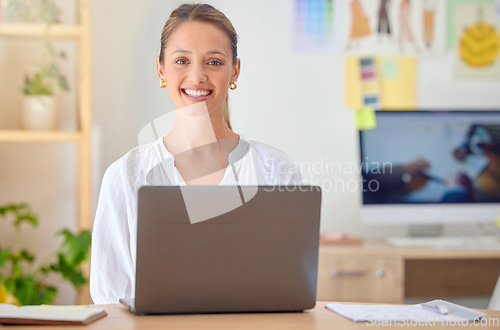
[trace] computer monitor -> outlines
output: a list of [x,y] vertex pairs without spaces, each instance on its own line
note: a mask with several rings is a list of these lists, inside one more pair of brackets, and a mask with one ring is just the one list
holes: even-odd
[[376,111],[376,129],[360,131],[360,149],[362,189],[361,219],[364,223],[433,224],[484,222],[494,222],[500,215],[500,111],[488,110],[479,111]]

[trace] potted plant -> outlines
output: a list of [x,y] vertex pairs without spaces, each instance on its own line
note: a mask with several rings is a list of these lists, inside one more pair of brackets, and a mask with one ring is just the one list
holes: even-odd
[[70,281],[76,289],[87,282],[80,268],[81,264],[88,260],[91,235],[89,231],[83,231],[76,235],[67,230],[62,230],[58,235],[63,235],[64,239],[56,253],[52,256],[43,260],[53,260],[39,264],[34,268],[36,256],[21,247],[21,225],[26,222],[34,227],[38,226],[38,218],[30,209],[27,204],[11,204],[0,207],[0,217],[12,217],[16,240],[14,248],[0,246],[0,303],[13,303],[19,305],[51,304],[57,293],[57,288],[48,284],[46,280],[49,273],[60,273],[64,279]]
[[51,25],[59,22],[60,11],[53,0],[10,0],[6,2],[7,10],[7,16],[13,21],[27,22],[44,24],[46,33],[44,40],[47,52],[42,58],[44,59],[43,63],[31,74],[25,76],[24,84],[22,88],[23,94],[23,100],[21,116],[21,125],[24,129],[43,130],[53,130],[57,129],[59,121],[59,108],[57,95],[62,91],[68,91],[69,89],[66,79],[60,71],[56,63],[57,57],[65,58],[65,54],[61,52],[57,55],[48,37],[48,33]]
[[[66,79],[60,72],[55,63],[51,63],[48,65],[42,66],[31,75],[26,75],[22,90],[23,94],[22,119],[21,124],[24,129],[43,130],[53,130],[57,129],[59,121],[59,106],[57,94],[61,91],[68,91],[69,89]],[[62,52],[60,56],[65,56]]]

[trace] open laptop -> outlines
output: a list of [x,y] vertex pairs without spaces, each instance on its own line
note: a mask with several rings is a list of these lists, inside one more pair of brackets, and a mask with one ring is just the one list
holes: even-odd
[[138,208],[136,280],[135,299],[120,299],[121,303],[137,314],[247,312],[301,311],[315,307],[316,293],[321,197],[321,189],[316,186],[232,186],[146,186],[139,189]]

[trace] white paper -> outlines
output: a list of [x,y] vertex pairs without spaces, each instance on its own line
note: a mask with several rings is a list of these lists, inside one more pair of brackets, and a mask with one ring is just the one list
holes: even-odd
[[[432,311],[423,308],[420,304],[403,306],[399,305],[361,305],[337,304],[327,304],[326,307],[330,310],[335,312],[344,317],[356,322],[375,321],[381,322],[384,321],[398,321],[427,322],[453,322],[467,320],[454,314],[442,315]],[[480,318],[482,314],[477,312],[478,316],[472,319]]]
[[32,319],[43,320],[66,321],[77,321],[81,322],[92,316],[103,312],[104,308],[98,308],[83,306],[53,306],[49,305],[33,306],[25,306],[19,307],[12,305],[4,304],[0,304],[0,318],[13,318]]

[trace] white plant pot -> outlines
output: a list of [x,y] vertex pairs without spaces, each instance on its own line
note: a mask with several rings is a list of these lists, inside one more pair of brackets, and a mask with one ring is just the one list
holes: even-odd
[[23,98],[23,104],[21,120],[21,125],[23,129],[32,130],[55,130],[58,128],[59,118],[59,103],[57,98],[51,95],[35,96],[25,96]]

